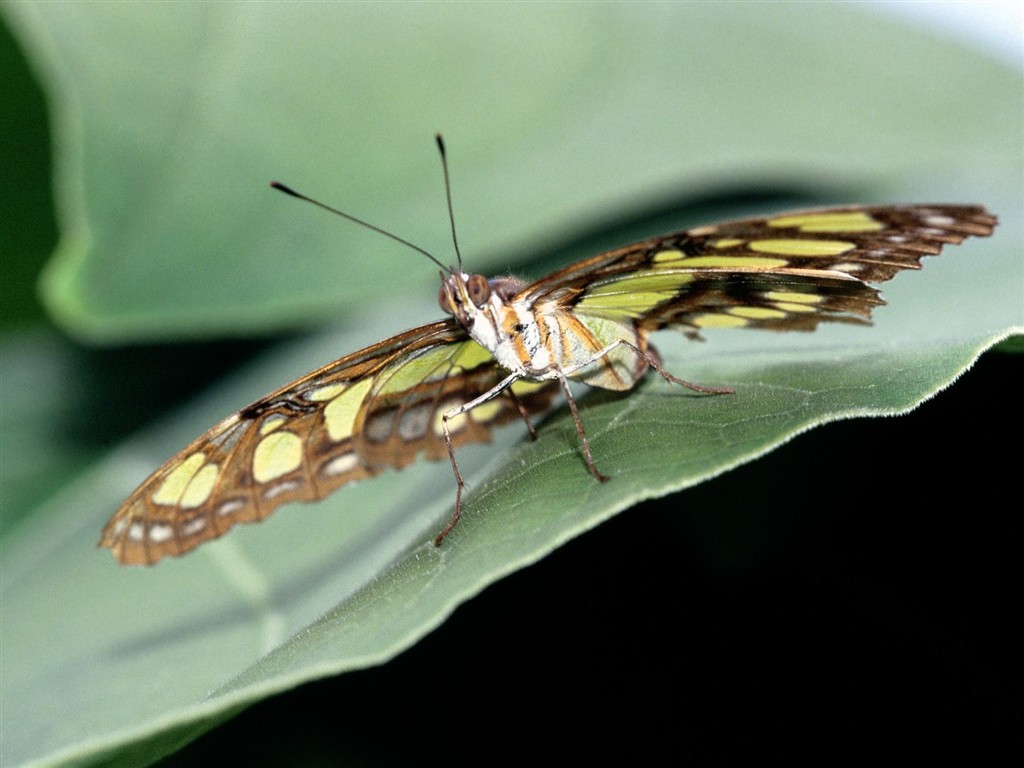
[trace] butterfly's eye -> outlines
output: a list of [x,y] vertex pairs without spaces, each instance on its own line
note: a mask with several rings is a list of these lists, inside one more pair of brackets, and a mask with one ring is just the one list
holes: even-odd
[[491,288],[486,278],[478,274],[469,275],[467,282],[467,288],[470,298],[474,305],[480,308],[487,302],[491,294]]

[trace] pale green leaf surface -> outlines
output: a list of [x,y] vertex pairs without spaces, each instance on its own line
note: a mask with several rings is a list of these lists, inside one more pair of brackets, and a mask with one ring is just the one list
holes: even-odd
[[640,14],[632,4],[448,5],[313,4],[297,14],[286,4],[15,4],[6,8],[51,90],[57,147],[58,194],[64,236],[42,284],[48,308],[69,331],[101,341],[252,333],[337,317],[340,309],[427,285],[435,270],[409,267],[411,255],[389,242],[267,192],[267,180],[277,178],[420,243],[451,260],[439,172],[430,134],[441,129],[449,138],[462,246],[478,270],[503,269],[545,239],[562,236],[567,221],[591,221],[668,196],[776,182],[869,185],[876,195],[909,177],[949,179],[968,167],[971,180],[957,191],[975,195],[1007,173],[1003,158],[1019,152],[1020,77],[1007,67],[975,56],[967,66],[963,50],[836,4],[650,4]]

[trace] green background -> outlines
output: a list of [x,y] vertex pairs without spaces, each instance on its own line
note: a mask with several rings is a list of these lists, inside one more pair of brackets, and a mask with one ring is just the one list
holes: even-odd
[[[385,667],[343,675],[264,701],[171,759],[194,765],[229,745],[239,759],[267,764],[469,762],[479,741],[530,758],[543,740],[576,757],[627,749],[635,760],[657,745],[694,757],[801,754],[817,742],[936,747],[996,746],[1020,699],[1019,678],[1009,674],[1015,553],[1008,490],[1017,459],[995,439],[1014,419],[1018,358],[991,352],[955,387],[905,419],[833,424],[707,483],[816,424],[856,415],[902,412],[949,383],[995,342],[1022,329],[1022,77],[1007,66],[843,5],[309,5],[120,5],[7,3],[2,53],[6,84],[2,373],[2,762],[148,764],[257,700],[301,682],[376,664],[428,637]],[[812,335],[710,334],[708,345],[658,339],[671,370],[697,382],[736,386],[734,398],[689,398],[654,380],[628,396],[588,396],[583,416],[610,484],[596,486],[583,470],[564,411],[544,421],[535,445],[511,429],[494,447],[465,451],[470,483],[466,519],[440,552],[424,545],[450,511],[452,482],[446,466],[420,465],[299,508],[154,570],[121,570],[92,546],[105,519],[141,477],[217,419],[318,364],[434,316],[435,271],[412,252],[266,190],[275,177],[399,233],[449,260],[448,230],[432,132],[447,136],[461,246],[474,270],[533,274],[632,239],[729,216],[813,204],[910,200],[984,202],[1002,217],[996,237],[955,248],[892,283],[874,329],[829,329]],[[431,634],[462,601],[556,549],[552,556],[490,589]],[[632,511],[563,546],[568,540],[630,506]]]

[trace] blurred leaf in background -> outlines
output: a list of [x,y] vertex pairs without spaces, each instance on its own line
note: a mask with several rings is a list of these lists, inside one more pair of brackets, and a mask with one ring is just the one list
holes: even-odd
[[[356,4],[321,5],[6,3],[2,10],[32,75],[7,37],[0,40],[10,114],[4,117],[6,161],[2,363],[2,756],[4,764],[149,764],[260,699],[308,680],[385,661],[433,630],[464,600],[627,507],[703,481],[762,454],[806,428],[846,416],[902,412],[957,378],[986,348],[1022,328],[1022,81],[1020,70],[851,6],[816,4]],[[900,698],[953,720],[981,711],[996,728],[1012,693],[999,669],[982,664],[1001,625],[964,588],[999,579],[1007,520],[987,494],[1009,458],[975,429],[1005,423],[1007,357],[958,411],[940,411],[941,434],[908,439],[900,422],[829,428],[749,467],[618,519],[523,575],[528,597],[497,589],[497,608],[459,636],[446,627],[394,666],[344,677],[326,702],[291,698],[288,727],[259,726],[259,750],[245,754],[238,731],[226,731],[239,759],[401,762],[422,758],[422,744],[509,733],[575,712],[600,750],[630,711],[622,704],[667,688],[678,708],[645,714],[651,740],[681,738],[694,754],[718,749],[723,734],[810,720],[823,732],[819,703],[850,721],[860,680],[882,687],[872,698],[895,730]],[[831,329],[808,336],[722,333],[705,345],[658,339],[671,370],[702,383],[736,385],[733,399],[690,399],[653,380],[628,396],[588,396],[583,416],[611,483],[598,487],[580,465],[571,422],[559,411],[531,445],[513,428],[493,447],[466,452],[471,489],[464,522],[441,551],[425,544],[450,512],[453,485],[446,465],[419,465],[282,514],[160,569],[123,571],[92,547],[104,520],[147,473],[221,416],[331,358],[435,317],[436,272],[412,252],[266,190],[275,177],[419,243],[447,261],[450,247],[440,174],[430,135],[438,129],[448,137],[461,246],[474,270],[541,275],[558,265],[642,237],[730,216],[820,203],[901,201],[982,202],[1002,217],[995,237],[956,248],[890,285],[873,329]],[[28,281],[54,238],[49,189],[55,189],[59,242],[39,284],[51,327],[31,302]],[[917,658],[891,645],[925,646],[921,671],[887,684],[881,661]],[[323,756],[293,723],[320,723],[321,712],[338,713]],[[808,699],[805,707],[777,710],[773,692],[787,684]],[[946,711],[931,704],[942,685],[965,703]],[[298,339],[294,332],[333,321],[345,331]],[[52,138],[50,153],[33,75],[46,95]],[[377,721],[410,739],[393,742],[370,726]],[[989,528],[985,555],[967,531]],[[598,555],[572,557],[593,537]],[[921,686],[940,659],[951,668]],[[730,709],[719,721],[698,703]]]

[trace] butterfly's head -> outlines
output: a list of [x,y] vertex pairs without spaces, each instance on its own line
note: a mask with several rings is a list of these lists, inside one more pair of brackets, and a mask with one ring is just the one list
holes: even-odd
[[438,302],[442,310],[448,314],[454,315],[461,325],[468,330],[472,328],[478,315],[490,304],[503,305],[519,292],[525,285],[525,281],[512,277],[501,277],[488,279],[479,274],[465,274],[453,270],[441,273],[441,286],[438,293]]
[[492,286],[486,278],[479,274],[468,275],[452,270],[447,273],[441,272],[441,286],[438,293],[438,301],[442,310],[448,314],[454,315],[461,325],[468,330],[473,326],[477,314],[486,306],[492,295]]

